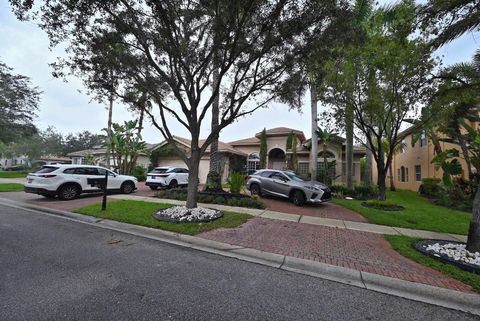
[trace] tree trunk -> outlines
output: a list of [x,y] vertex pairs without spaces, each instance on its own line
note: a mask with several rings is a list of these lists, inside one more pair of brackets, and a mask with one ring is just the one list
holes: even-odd
[[371,150],[367,148],[366,151],[365,171],[364,176],[365,174],[364,180],[364,184],[367,186],[371,186],[372,180],[372,154]]
[[[377,163],[377,173],[378,171],[377,183],[379,192],[378,199],[381,200],[386,200],[386,172],[383,157],[379,155],[379,159]],[[379,154],[380,153],[383,151],[379,150]]]
[[311,97],[311,131],[312,137],[311,141],[310,162],[310,167],[311,179],[312,181],[316,180],[317,174],[318,145],[317,124],[318,118],[317,120],[318,115],[317,110],[317,94],[315,86],[311,85],[310,87]]
[[466,249],[470,252],[480,252],[480,187],[477,187],[477,191],[476,191],[473,203],[472,216],[470,223],[469,229]]
[[111,169],[111,164],[110,160],[111,156],[111,150],[110,146],[112,135],[112,124],[113,104],[114,98],[113,94],[110,94],[109,101],[108,119],[107,124],[107,136],[109,143],[108,147],[106,149],[106,165],[108,169]]
[[[214,190],[222,190],[221,181],[222,179],[221,174],[219,171],[219,163],[218,146],[219,136],[217,133],[214,137],[210,146],[210,155],[209,172],[213,172],[219,175],[213,175],[208,177],[208,182],[207,186],[210,185],[210,188]],[[215,131],[218,127],[219,123],[219,92],[214,98],[212,105],[212,113],[211,132]],[[213,62],[213,71],[212,75],[214,88],[218,84],[219,80],[219,75],[218,60],[215,55]]]
[[146,101],[142,100],[140,108],[140,113],[138,121],[137,138],[139,140],[140,140],[142,129],[143,131],[143,124],[144,116],[146,105]]
[[187,196],[186,207],[189,208],[197,208],[197,200],[199,180],[198,178],[199,174],[200,151],[198,147],[197,149],[192,149],[192,153],[188,163],[189,173],[187,192]]
[[392,164],[390,164],[389,169],[390,188],[391,191],[395,191],[396,189],[394,183],[393,171]]
[[346,126],[346,168],[347,188],[353,188],[353,108],[348,103],[346,111],[346,120],[345,118]]

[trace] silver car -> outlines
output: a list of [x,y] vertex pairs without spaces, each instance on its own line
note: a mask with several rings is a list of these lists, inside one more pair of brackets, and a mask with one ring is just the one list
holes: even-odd
[[296,206],[301,206],[308,202],[311,203],[322,203],[331,200],[331,193],[328,187],[323,183],[315,181],[306,181],[301,177],[291,171],[265,169],[257,171],[253,174],[247,177],[247,187],[252,194],[277,196],[290,199]]

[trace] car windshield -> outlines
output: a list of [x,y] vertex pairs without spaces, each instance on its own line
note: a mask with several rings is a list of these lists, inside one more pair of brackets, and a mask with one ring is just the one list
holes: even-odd
[[170,169],[168,168],[156,168],[152,170],[152,173],[164,173],[168,171]]
[[292,180],[300,182],[304,182],[305,180],[303,178],[292,172],[284,172],[285,176],[286,175]]

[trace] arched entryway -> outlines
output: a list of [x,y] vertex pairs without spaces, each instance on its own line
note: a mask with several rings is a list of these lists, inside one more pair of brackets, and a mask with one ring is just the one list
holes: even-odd
[[268,157],[268,168],[275,169],[284,169],[286,164],[285,152],[282,149],[278,148],[274,148],[269,152]]

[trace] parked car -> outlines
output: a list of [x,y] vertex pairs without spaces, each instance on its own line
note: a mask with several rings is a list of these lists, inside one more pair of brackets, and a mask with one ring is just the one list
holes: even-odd
[[15,165],[8,167],[4,168],[5,171],[24,171],[30,169],[30,167],[26,165]]
[[38,171],[28,174],[24,186],[24,192],[38,194],[50,198],[57,196],[63,200],[71,200],[83,193],[93,193],[102,191],[95,183],[105,177],[106,172],[108,172],[108,180],[107,189],[110,191],[118,191],[127,195],[137,189],[137,180],[134,176],[120,175],[103,167],[87,165],[70,165],[58,164],[56,165],[46,165],[41,167]]
[[252,194],[263,195],[271,195],[290,199],[296,206],[301,206],[308,202],[309,203],[321,203],[331,200],[331,193],[328,187],[323,183],[315,181],[306,181],[301,177],[291,171],[274,170],[270,169],[263,169],[265,170],[260,170],[249,176],[246,184]]
[[159,188],[175,188],[181,185],[188,185],[189,173],[188,169],[177,167],[157,167],[147,174],[146,185],[150,187],[152,190],[156,190]]

